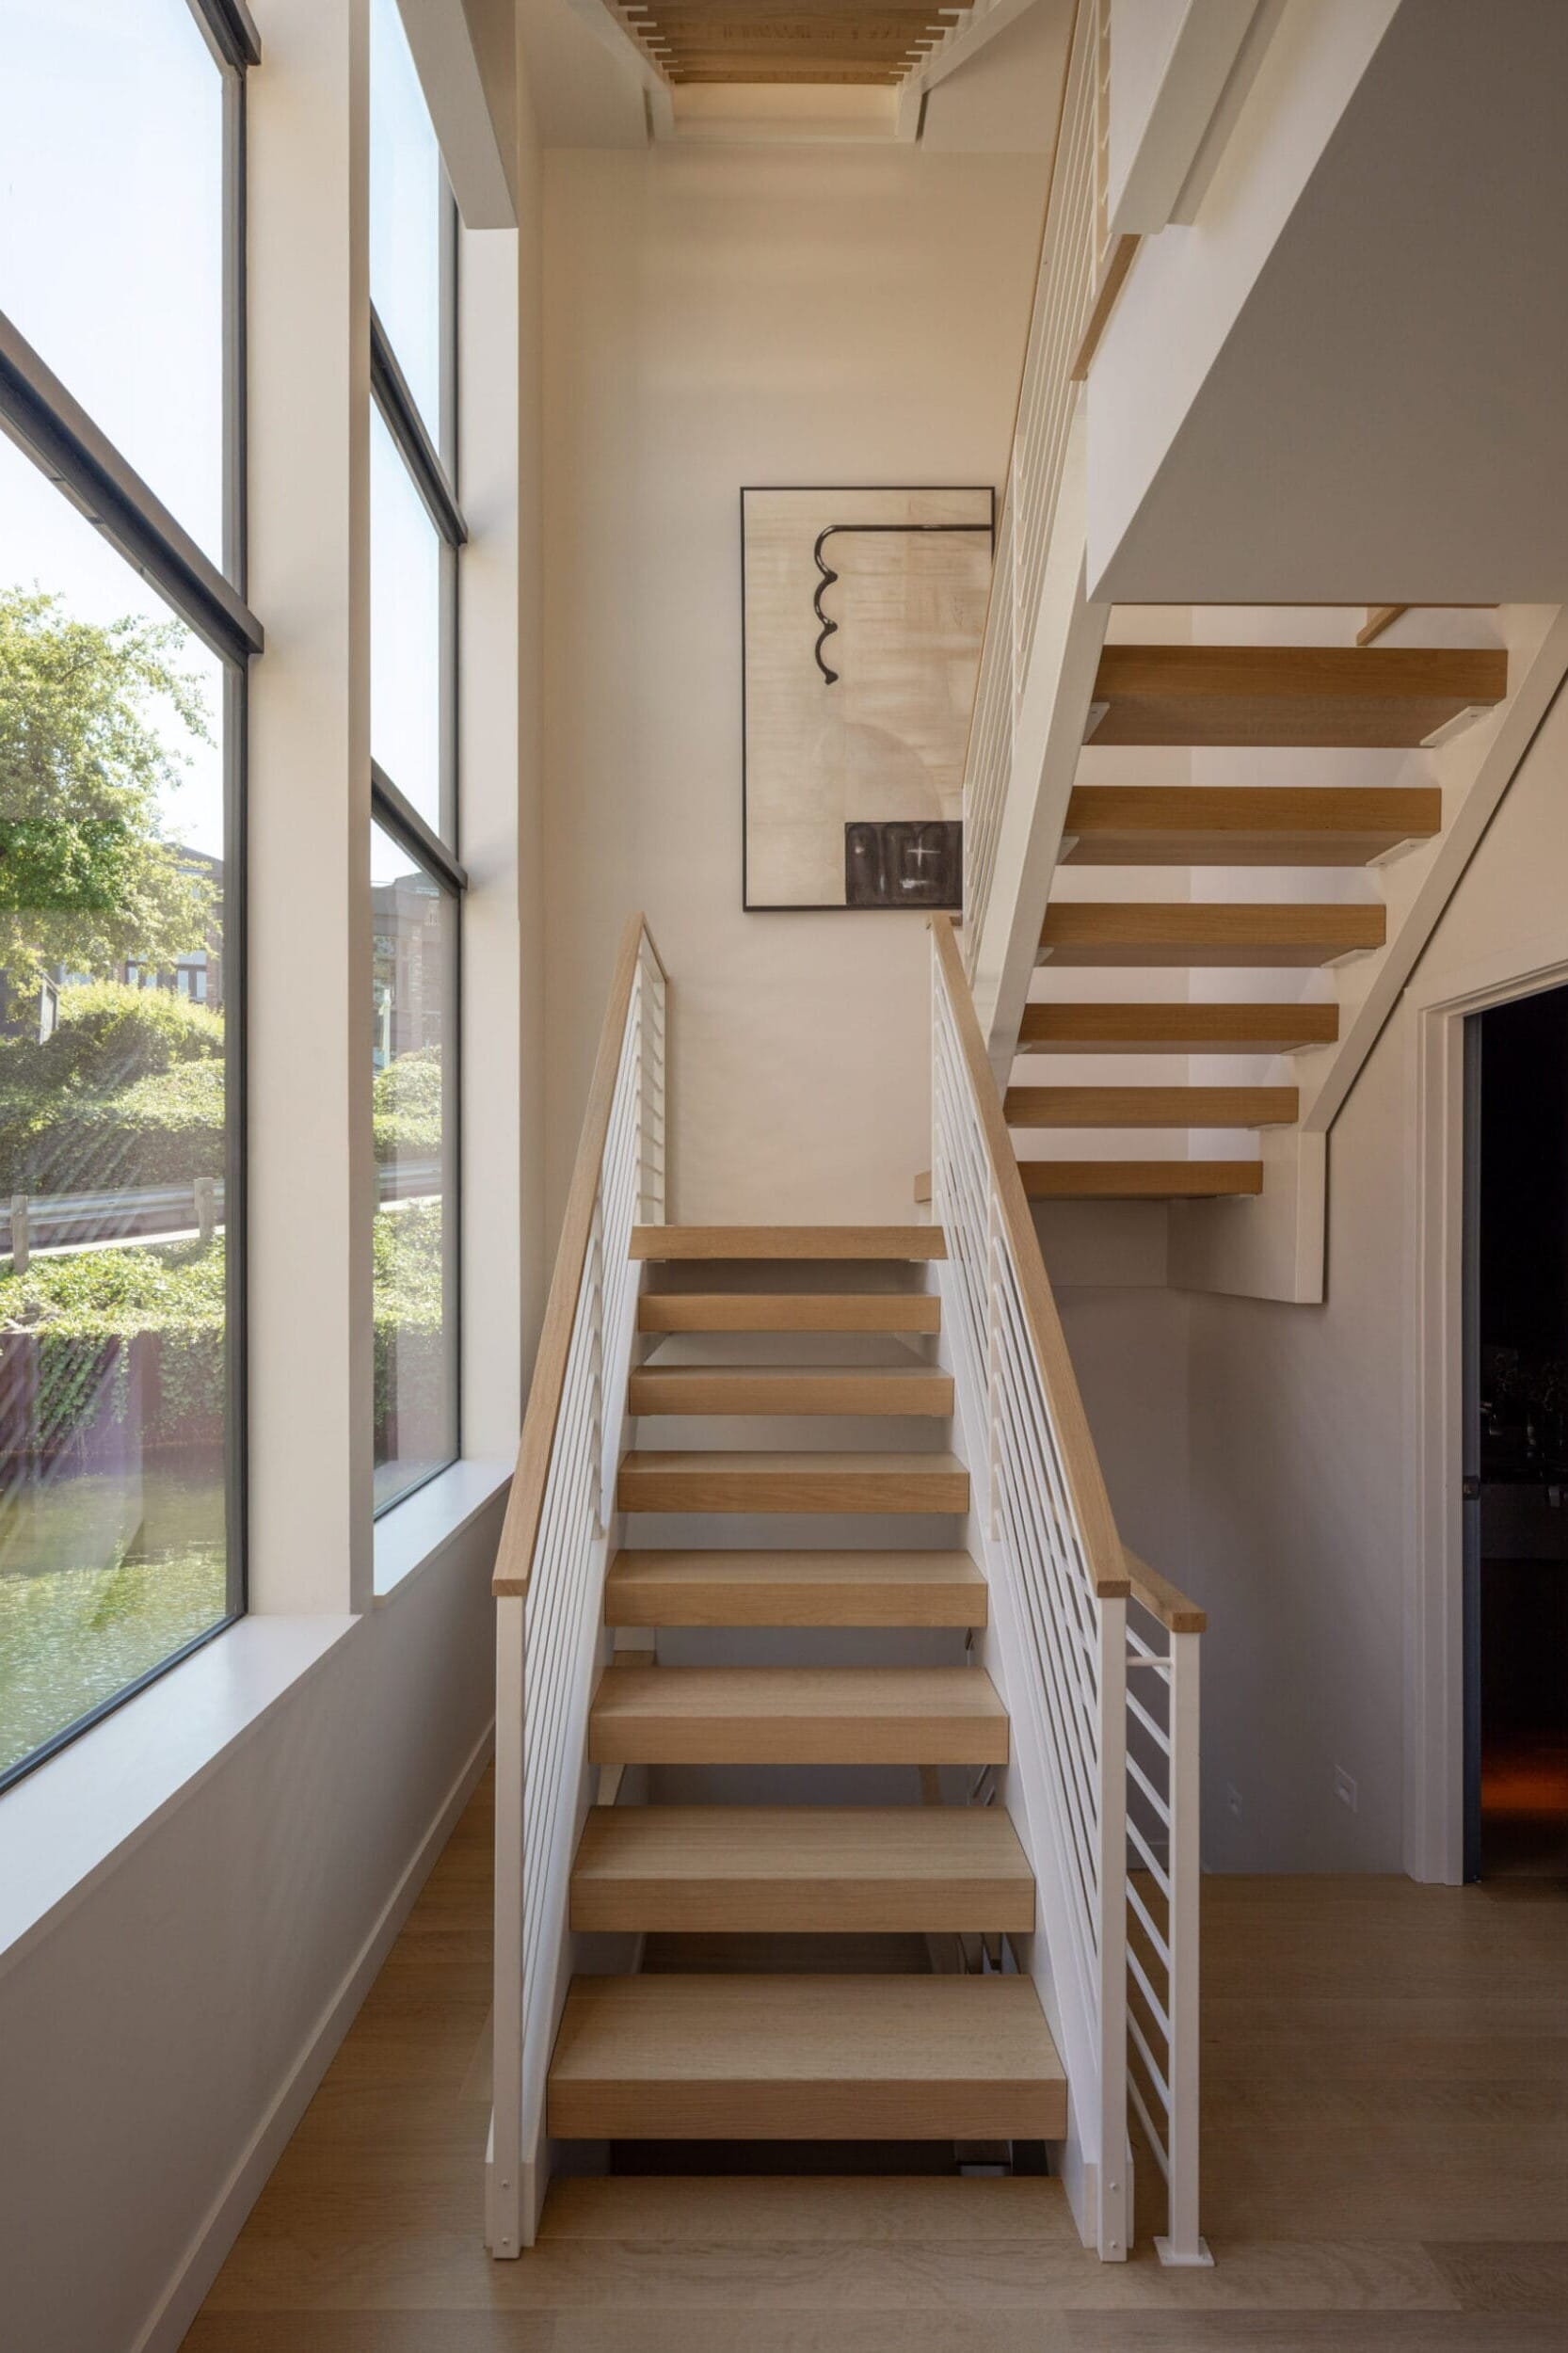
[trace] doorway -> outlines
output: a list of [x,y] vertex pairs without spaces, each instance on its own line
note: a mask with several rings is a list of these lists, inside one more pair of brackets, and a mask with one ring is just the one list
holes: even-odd
[[1568,986],[1560,986],[1469,1015],[1465,1024],[1464,1458],[1465,1780],[1464,1877],[1568,1876]]

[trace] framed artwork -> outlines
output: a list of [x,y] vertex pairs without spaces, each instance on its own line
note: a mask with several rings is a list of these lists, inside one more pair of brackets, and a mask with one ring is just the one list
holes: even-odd
[[744,708],[743,906],[749,911],[962,907],[962,792],[968,741],[988,599],[995,533],[995,494],[991,488],[837,488],[742,490]]

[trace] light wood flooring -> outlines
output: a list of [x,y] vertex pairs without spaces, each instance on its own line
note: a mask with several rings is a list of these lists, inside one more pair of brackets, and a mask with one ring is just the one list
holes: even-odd
[[[1205,2220],[1218,2261],[1212,2273],[1166,2273],[1144,2249],[1125,2266],[1099,2266],[1066,2233],[1060,2197],[1040,2181],[620,2178],[564,2183],[552,2193],[539,2247],[517,2265],[492,2265],[482,2248],[481,2169],[488,2118],[490,1810],[488,1787],[470,1806],[361,2012],[185,2339],[185,2353],[1560,2353],[1568,2341],[1568,1889],[1541,1880],[1452,1892],[1393,1880],[1209,1880],[1205,1882]],[[1148,2199],[1140,2235],[1160,2226]]]

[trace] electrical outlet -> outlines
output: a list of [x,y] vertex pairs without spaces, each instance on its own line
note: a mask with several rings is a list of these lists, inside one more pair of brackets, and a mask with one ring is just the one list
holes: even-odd
[[1234,1817],[1240,1818],[1242,1812],[1242,1800],[1240,1791],[1233,1785],[1227,1785],[1226,1800],[1229,1812]]
[[1354,1814],[1358,1809],[1357,1782],[1342,1768],[1336,1767],[1335,1770],[1335,1793],[1337,1801]]

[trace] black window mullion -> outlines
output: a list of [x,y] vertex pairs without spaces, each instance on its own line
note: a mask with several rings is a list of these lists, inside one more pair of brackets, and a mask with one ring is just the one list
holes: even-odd
[[10,321],[0,312],[0,423],[40,467],[215,651],[228,660],[242,662],[264,648],[264,632],[243,599],[82,408]]
[[440,536],[451,547],[466,544],[467,533],[450,479],[427,430],[374,306],[371,312],[371,380],[373,394]]
[[190,8],[221,63],[241,72],[261,62],[260,38],[246,0],[189,0]]
[[452,894],[458,897],[468,888],[468,876],[460,862],[383,770],[376,761],[372,761],[372,814],[406,851]]

